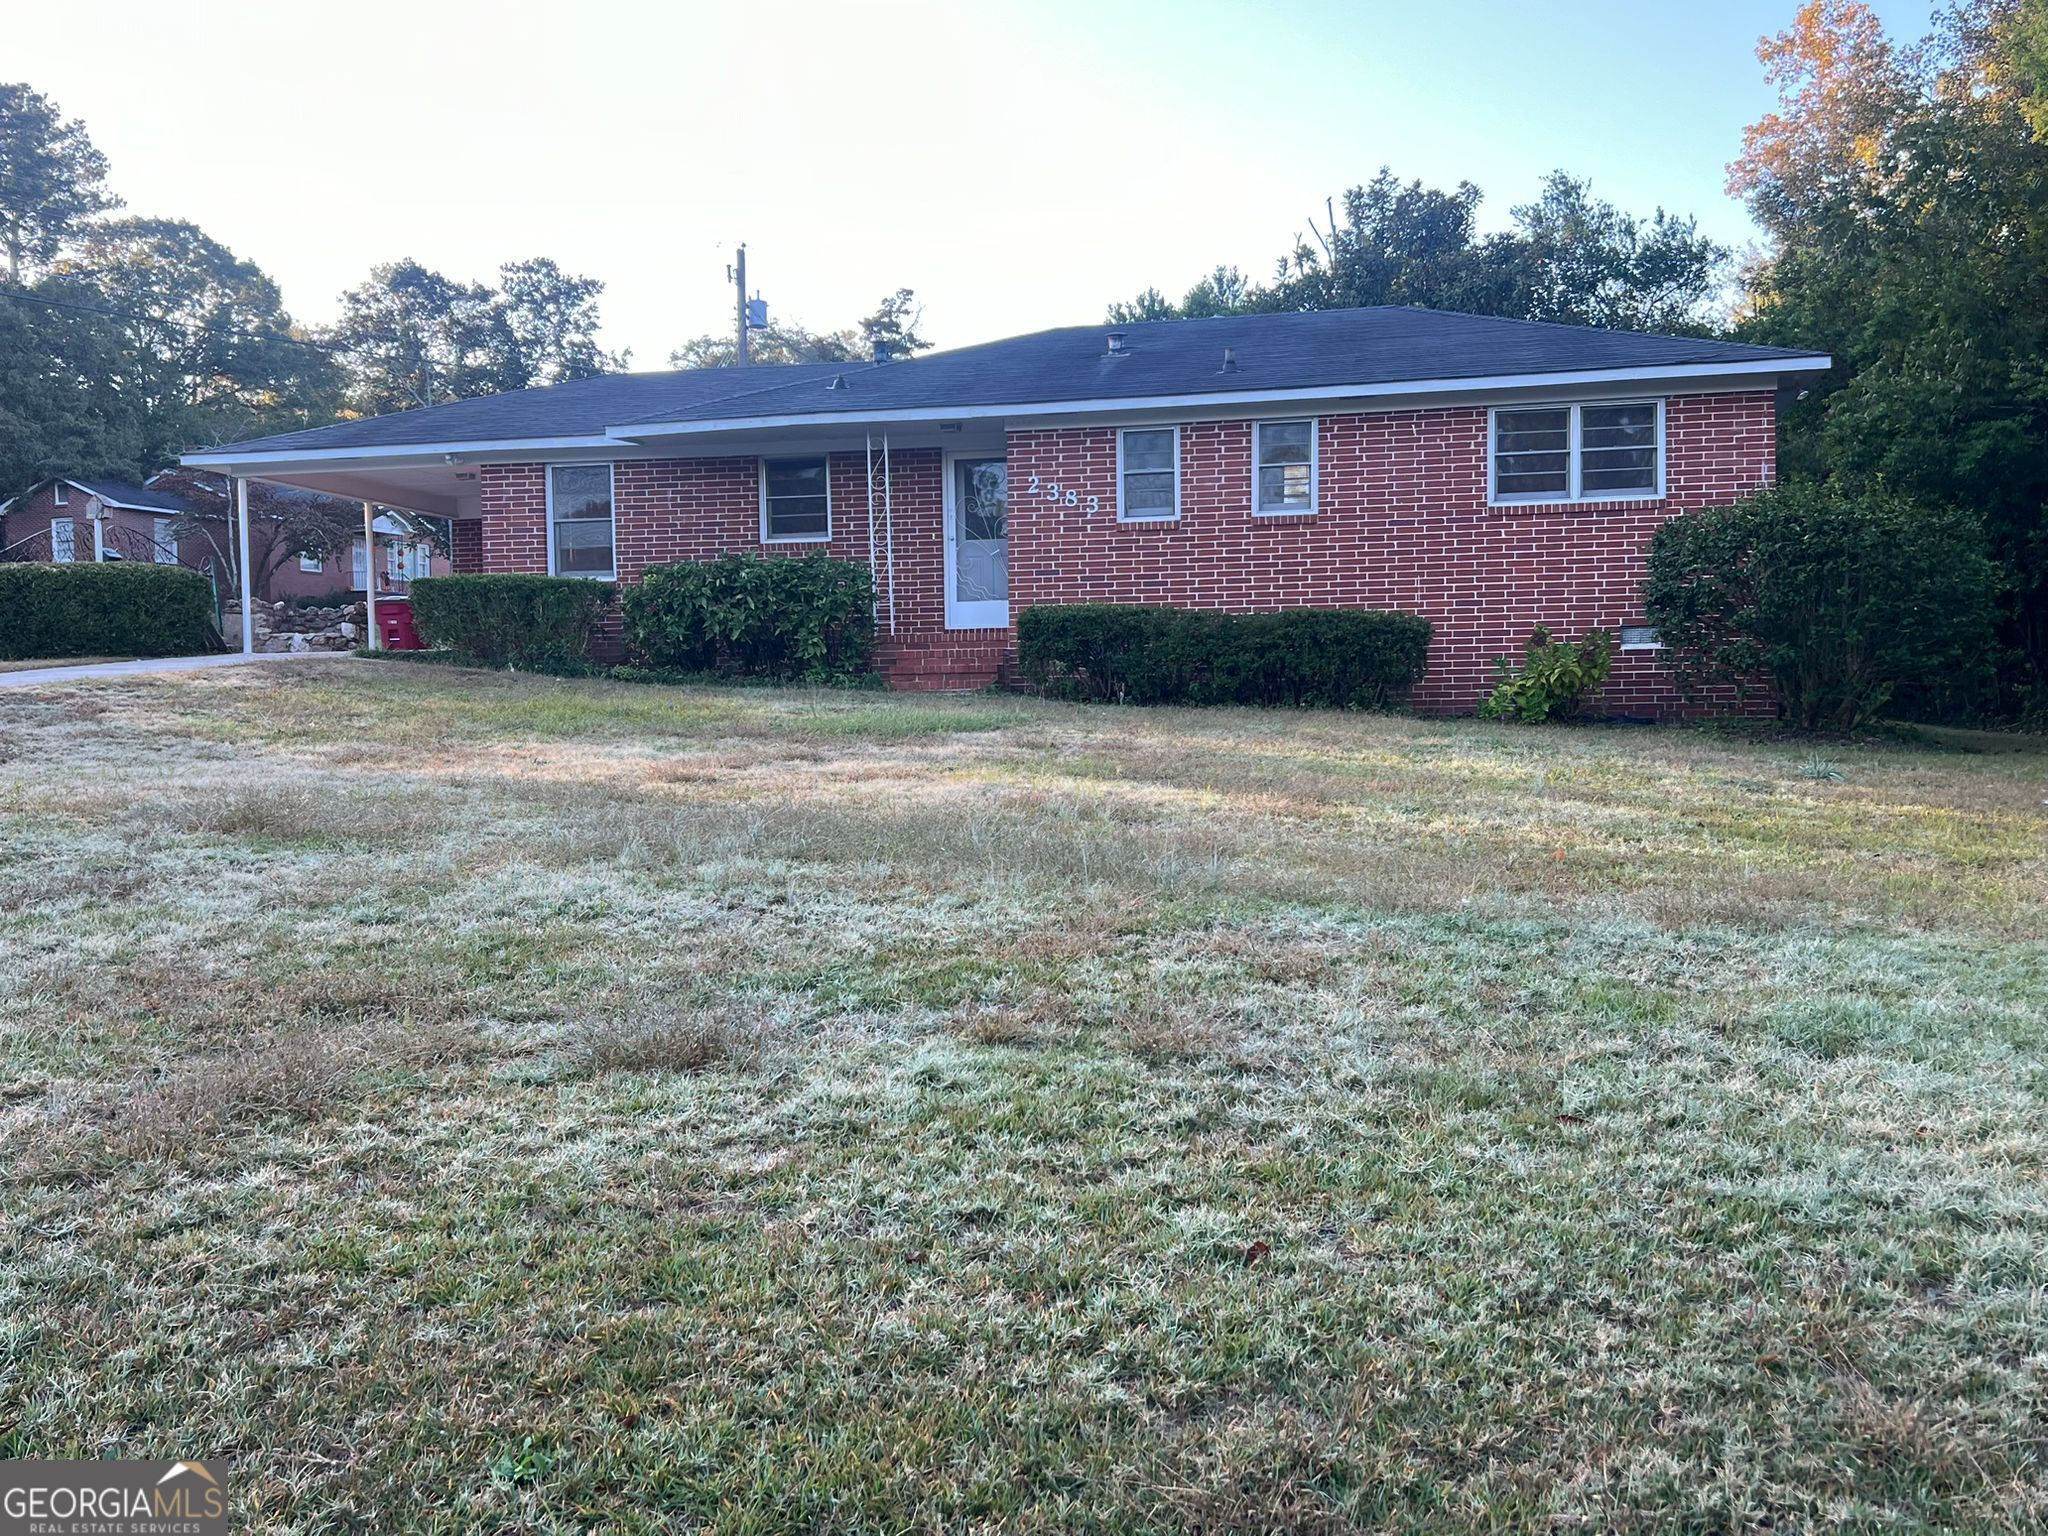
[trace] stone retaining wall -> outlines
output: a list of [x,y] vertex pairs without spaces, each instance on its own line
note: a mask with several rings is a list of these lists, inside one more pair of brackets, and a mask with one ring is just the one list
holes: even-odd
[[[252,613],[255,648],[258,653],[287,653],[314,650],[351,650],[364,643],[367,631],[365,606],[361,602],[329,606],[307,607],[256,600]],[[239,602],[230,600],[225,609],[224,628],[231,644],[239,638],[241,613]]]

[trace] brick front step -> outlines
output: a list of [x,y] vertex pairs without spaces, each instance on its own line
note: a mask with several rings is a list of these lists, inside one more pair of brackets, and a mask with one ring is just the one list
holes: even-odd
[[999,681],[1012,652],[1007,641],[966,645],[920,645],[913,641],[891,641],[885,638],[877,647],[877,666],[891,688],[920,691],[983,689]]

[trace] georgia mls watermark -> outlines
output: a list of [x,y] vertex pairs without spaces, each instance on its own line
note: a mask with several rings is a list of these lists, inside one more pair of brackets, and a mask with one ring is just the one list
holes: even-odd
[[201,1461],[99,1461],[0,1461],[0,1536],[225,1536],[229,1529],[226,1490],[221,1477]]

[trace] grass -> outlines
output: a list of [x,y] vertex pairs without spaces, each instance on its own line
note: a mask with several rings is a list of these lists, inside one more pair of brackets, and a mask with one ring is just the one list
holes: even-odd
[[349,662],[86,682],[0,693],[0,1456],[217,1456],[243,1526],[268,1531],[1338,1530],[2034,1531],[2048,1513],[2048,759],[1661,731],[1554,730],[1341,715],[1096,711],[1021,700],[614,686]]

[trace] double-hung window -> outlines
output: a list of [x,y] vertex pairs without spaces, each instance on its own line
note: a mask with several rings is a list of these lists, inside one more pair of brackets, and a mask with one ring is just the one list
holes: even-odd
[[156,517],[153,522],[153,550],[154,562],[158,564],[176,564],[179,558],[174,533],[174,519],[167,517]]
[[1290,421],[1262,421],[1253,423],[1254,514],[1262,515],[1313,514],[1317,508],[1316,469],[1317,460],[1316,423],[1313,419]]
[[761,537],[763,542],[823,542],[830,538],[830,502],[828,460],[822,457],[762,459],[761,464]]
[[1654,499],[1662,494],[1662,426],[1660,402],[1580,404],[1497,409],[1492,413],[1491,500],[1496,503]]
[[549,467],[547,491],[551,568],[554,575],[610,580],[616,575],[613,468],[609,463],[558,465]]
[[1118,517],[1120,521],[1172,520],[1179,517],[1179,479],[1178,426],[1122,429],[1118,441]]
[[50,524],[51,560],[55,563],[73,563],[76,557],[76,523],[69,517],[53,519]]

